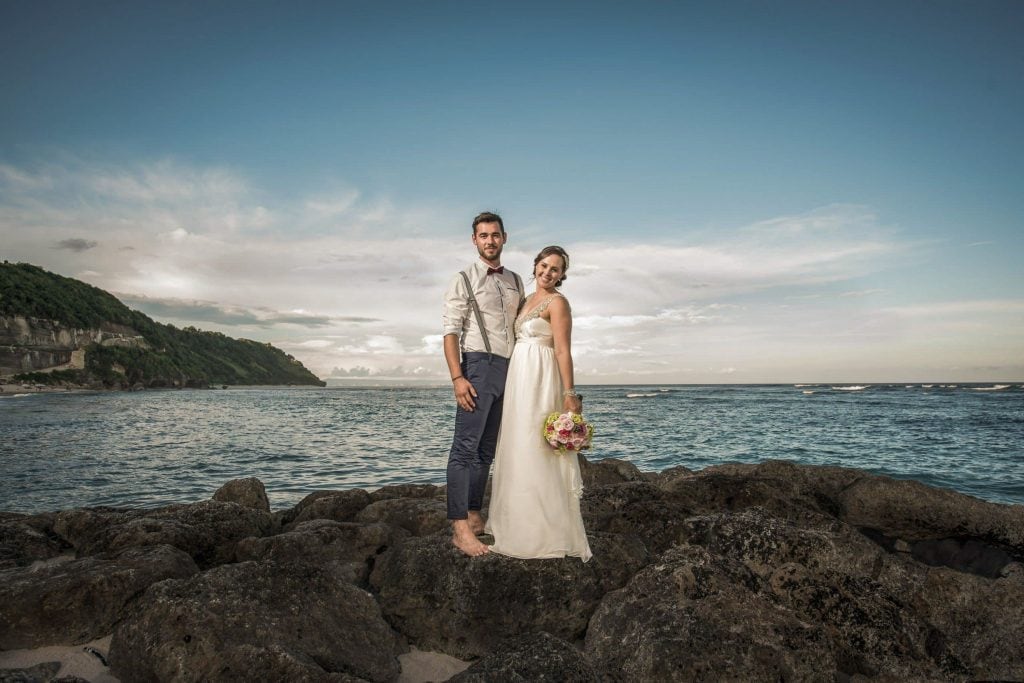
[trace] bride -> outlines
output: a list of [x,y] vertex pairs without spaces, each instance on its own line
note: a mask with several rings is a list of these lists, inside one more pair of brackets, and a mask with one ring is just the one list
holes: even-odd
[[581,397],[575,392],[571,351],[571,311],[568,302],[556,289],[565,281],[569,261],[567,253],[558,245],[543,248],[534,261],[535,292],[527,299],[515,323],[516,342],[510,361],[505,391],[503,413],[497,446],[487,531],[496,539],[491,551],[518,558],[554,558],[574,556],[586,562],[592,555],[585,532],[580,510],[582,487],[579,462],[575,451],[563,454],[550,448],[542,435],[543,420],[552,412],[581,412]]

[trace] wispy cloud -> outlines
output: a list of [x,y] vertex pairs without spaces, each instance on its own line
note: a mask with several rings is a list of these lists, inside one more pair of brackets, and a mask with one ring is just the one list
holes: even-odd
[[124,303],[157,319],[193,323],[199,321],[212,322],[222,326],[237,326],[269,329],[281,325],[295,325],[307,328],[320,328],[337,323],[362,323],[379,322],[377,318],[365,318],[352,316],[335,319],[325,316],[311,315],[300,312],[283,312],[263,307],[246,308],[246,307],[207,301],[190,301],[181,299],[148,297],[131,294],[117,294],[118,298]]
[[65,249],[77,252],[82,252],[97,247],[99,242],[78,238],[63,239],[54,246],[55,249]]

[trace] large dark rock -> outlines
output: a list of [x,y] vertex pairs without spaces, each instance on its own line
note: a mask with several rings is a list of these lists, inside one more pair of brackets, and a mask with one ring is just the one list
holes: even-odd
[[760,507],[771,511],[774,515],[800,522],[806,519],[808,515],[835,514],[837,505],[827,497],[818,495],[814,489],[806,486],[800,470],[792,465],[773,461],[759,465],[737,466],[724,471],[725,466],[708,468],[689,477],[667,478],[659,483],[667,498],[682,508],[698,512],[738,511],[753,507]]
[[52,531],[54,515],[50,514],[27,516],[9,514],[0,519],[0,570],[29,565],[36,561],[49,559],[61,555],[70,547],[61,541]]
[[398,498],[432,498],[445,499],[445,487],[429,484],[418,484],[412,483],[410,484],[387,485],[369,493],[372,502],[389,499]]
[[585,655],[606,681],[835,680],[822,673],[839,669],[824,630],[784,608],[780,609],[770,598],[752,589],[759,584],[757,577],[741,563],[724,560],[699,547],[681,545],[666,552],[659,560],[636,575],[626,588],[607,595],[593,616],[586,635]]
[[132,547],[166,544],[175,546],[190,554],[202,568],[233,561],[236,543],[245,538],[264,535],[274,527],[270,514],[234,503],[210,500],[188,505],[175,505],[153,510],[133,511],[115,511],[88,509],[74,510],[58,513],[55,531],[73,545],[80,555],[89,555]]
[[583,636],[589,618],[604,594],[621,586],[647,561],[646,549],[637,539],[607,534],[591,534],[590,543],[595,557],[586,564],[575,558],[540,560],[521,560],[492,554],[470,559],[452,546],[446,532],[410,540],[383,555],[370,581],[379,589],[379,602],[390,623],[421,649],[440,651],[462,658],[484,655],[508,637],[531,631],[546,631],[569,642]]
[[598,683],[599,678],[581,653],[571,645],[545,632],[536,632],[514,637],[501,643],[496,649],[476,662],[466,670],[449,679],[449,683],[491,683],[497,681],[512,683],[550,682],[555,683]]
[[[852,527],[823,515],[801,527],[757,507],[741,511],[688,518],[689,541],[672,549],[634,577],[627,587],[606,596],[592,619],[586,637],[586,654],[603,675],[613,680],[690,680],[718,678],[824,680],[856,676],[950,680],[969,675],[1016,672],[1024,659],[1024,648],[1002,648],[1014,653],[993,657],[990,644],[1023,624],[1024,607],[1010,608],[1011,615],[997,615],[981,607],[989,599],[1020,600],[1021,582],[1012,578],[994,581],[945,569],[929,569],[906,555],[888,553]],[[937,582],[950,587],[939,595],[927,586]],[[975,616],[980,610],[995,622],[987,625]]]
[[422,536],[448,529],[447,509],[445,501],[431,498],[394,498],[392,499],[382,499],[372,503],[359,512],[355,518],[358,522],[369,523],[384,523],[401,528],[416,536]]
[[926,644],[931,654],[957,661],[966,671],[971,680],[1024,681],[1024,573],[1018,564],[1011,565],[1003,576],[994,579],[942,567],[929,567],[916,562],[904,560],[885,563],[877,580],[899,596],[916,617],[933,627]]
[[1007,548],[1014,556],[1024,559],[1024,506],[990,503],[956,492],[927,486],[918,482],[865,475],[843,490],[837,498],[844,521],[856,526],[879,530],[888,535],[911,541],[948,538],[961,539],[975,538],[988,544],[996,544]]
[[27,668],[11,669],[0,669],[0,683],[47,683],[53,680],[63,665],[58,661],[52,662],[43,662]]
[[283,516],[282,521],[286,527],[315,519],[326,519],[342,522],[349,522],[354,520],[356,515],[371,502],[370,494],[361,488],[343,491],[321,491],[308,495],[301,501],[288,513]]
[[679,503],[654,484],[642,480],[618,484],[586,487],[580,505],[586,529],[630,536],[639,539],[652,554],[657,555],[676,544],[685,541],[688,531],[684,519],[691,513],[691,509]]
[[402,530],[380,523],[363,524],[322,520],[314,520],[296,525],[291,531],[268,537],[243,539],[236,547],[236,557],[237,561],[266,560],[282,562],[297,558],[321,565],[333,565],[354,583],[365,582],[376,558],[407,535]]
[[124,613],[126,604],[150,585],[165,579],[187,577],[199,572],[198,568],[189,556],[180,550],[165,545],[130,549],[115,554],[83,558],[34,569],[21,568],[0,572],[0,649],[26,648],[59,643],[80,643],[106,636]]
[[52,527],[53,533],[62,541],[82,554],[89,554],[83,551],[94,546],[97,538],[110,527],[122,524],[145,515],[148,511],[107,507],[90,507],[66,510],[56,513]]
[[112,670],[125,683],[149,681],[344,680],[335,673],[371,681],[391,681],[399,674],[400,641],[381,616],[380,609],[369,594],[340,579],[331,568],[299,560],[292,562],[247,562],[217,567],[190,579],[164,582],[151,587],[133,606],[114,632],[109,654]]
[[263,483],[258,478],[245,478],[243,479],[236,479],[228,482],[215,492],[212,499],[217,501],[237,503],[242,506],[265,512],[270,513],[269,500]]
[[582,454],[578,454],[584,487],[600,486],[633,481],[641,481],[646,480],[642,472],[633,464],[624,460],[609,458],[593,461],[587,460]]

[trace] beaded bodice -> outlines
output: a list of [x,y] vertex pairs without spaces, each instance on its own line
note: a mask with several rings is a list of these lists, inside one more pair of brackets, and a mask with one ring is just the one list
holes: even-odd
[[[523,334],[523,326],[533,320],[538,319],[556,297],[563,296],[559,293],[555,293],[548,296],[545,300],[535,307],[519,315],[515,322],[515,333],[517,338]],[[526,300],[529,302],[536,295],[531,295],[530,299]]]

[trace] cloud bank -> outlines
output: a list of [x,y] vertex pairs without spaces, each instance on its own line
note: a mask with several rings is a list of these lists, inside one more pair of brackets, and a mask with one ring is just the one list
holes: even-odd
[[[0,164],[0,224],[5,259],[31,262],[117,293],[123,301],[157,319],[274,343],[297,357],[318,375],[338,379],[446,380],[440,333],[441,295],[451,277],[476,257],[465,226],[478,207],[412,206],[343,186],[284,201],[229,168],[198,168],[167,160],[124,168],[68,161],[28,168]],[[865,206],[837,204],[720,231],[712,237],[695,238],[682,231],[676,241],[631,239],[634,229],[564,244],[573,259],[564,291],[574,308],[574,348],[580,382],[881,381],[890,372],[915,373],[890,379],[971,379],[950,375],[951,368],[993,368],[975,379],[1022,374],[1010,349],[1024,338],[1023,301],[911,301],[876,281],[912,255],[915,248]],[[537,245],[515,245],[506,248],[504,263],[527,277]],[[556,226],[547,231],[541,232],[562,243]]]

